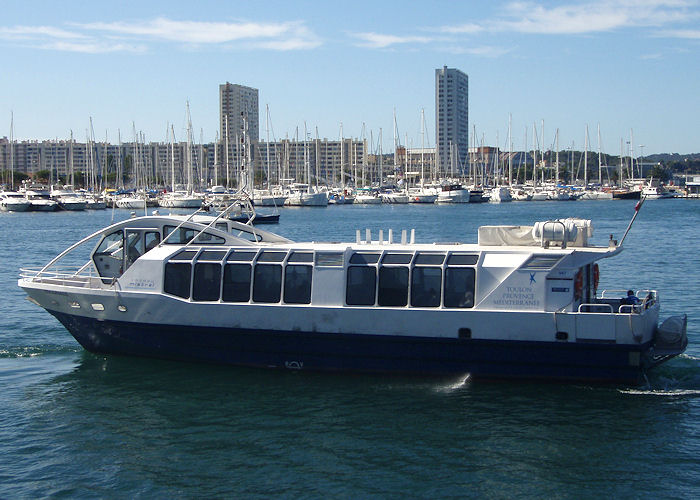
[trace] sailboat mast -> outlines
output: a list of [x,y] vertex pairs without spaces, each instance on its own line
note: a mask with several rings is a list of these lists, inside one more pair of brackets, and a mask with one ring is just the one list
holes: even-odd
[[228,115],[225,118],[225,145],[226,149],[225,153],[226,173],[226,187],[228,190],[230,186],[229,161],[229,136]]
[[10,139],[10,189],[14,191],[14,159],[13,155],[14,143],[13,129],[14,129],[13,117],[13,113],[11,110],[11,116]]
[[585,141],[584,152],[584,188],[587,187],[588,183],[588,178],[587,157],[589,140],[588,125],[586,125]]
[[513,145],[512,140],[512,114],[509,113],[508,141],[508,159],[509,157],[508,166],[508,185],[512,187],[512,149]]
[[421,189],[425,188],[424,187],[424,141],[425,127],[424,114],[424,110],[422,107],[421,112]]
[[599,122],[597,126],[598,146],[598,182],[601,187],[602,185],[602,168],[601,145],[601,139],[600,126]]
[[270,105],[266,104],[266,153],[267,175],[267,190],[270,191],[270,156],[269,145],[270,141],[269,136],[269,106]]
[[556,151],[556,156],[555,160],[556,166],[555,165],[556,171],[555,169],[556,184],[558,187],[559,183],[559,128],[557,128],[556,131],[556,147],[555,145]]
[[174,127],[175,126],[171,125],[171,180],[171,191],[175,191],[175,153],[174,144],[175,140]]

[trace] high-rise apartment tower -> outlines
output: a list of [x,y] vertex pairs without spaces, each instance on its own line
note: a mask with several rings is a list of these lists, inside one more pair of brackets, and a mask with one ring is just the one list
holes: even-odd
[[246,118],[248,122],[248,131],[250,140],[254,142],[259,140],[259,118],[258,89],[254,88],[228,83],[219,85],[220,101],[220,136],[223,141],[226,136],[226,124],[228,119],[229,141],[235,141],[237,135],[242,137],[244,123],[243,119]]
[[435,88],[436,140],[437,160],[441,173],[458,173],[459,165],[465,166],[467,161],[469,128],[468,123],[468,76],[460,70],[444,67],[435,71]]

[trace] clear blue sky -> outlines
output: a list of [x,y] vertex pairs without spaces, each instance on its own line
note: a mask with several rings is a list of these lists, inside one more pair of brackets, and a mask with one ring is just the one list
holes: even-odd
[[420,110],[425,110],[428,143],[434,144],[434,69],[447,65],[469,74],[469,120],[485,143],[506,146],[508,118],[512,113],[514,146],[521,150],[535,123],[539,134],[544,119],[545,147],[553,146],[555,130],[560,129],[560,148],[583,147],[586,124],[590,129],[591,150],[597,150],[596,126],[600,124],[604,151],[615,155],[634,129],[635,154],[663,152],[691,153],[700,151],[700,6],[697,0],[645,0],[424,2],[386,1],[325,2],[295,1],[142,1],[98,2],[30,1],[4,3],[0,10],[0,136],[8,135],[13,111],[16,139],[68,138],[71,129],[82,142],[92,116],[96,138],[116,142],[118,128],[124,140],[133,139],[132,124],[150,141],[165,141],[167,124],[173,123],[179,140],[184,137],[185,103],[189,99],[196,138],[212,141],[218,128],[218,85],[227,81],[255,87],[260,90],[261,138],[265,137],[265,105],[269,103],[274,136],[278,139],[307,124],[312,136],[338,138],[341,121],[345,136],[360,136],[363,121],[376,138],[382,128],[385,153],[391,149],[394,107],[402,142],[407,133],[409,145],[420,146]]

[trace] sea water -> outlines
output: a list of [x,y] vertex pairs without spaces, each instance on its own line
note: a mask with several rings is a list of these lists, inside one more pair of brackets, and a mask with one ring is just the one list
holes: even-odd
[[[698,498],[700,492],[700,230],[700,200],[648,200],[642,208],[619,256],[601,261],[600,288],[659,290],[662,317],[688,313],[688,352],[653,371],[643,386],[605,386],[517,381],[498,382],[474,381],[466,374],[449,378],[438,378],[272,371],[91,354],[83,350],[52,316],[26,300],[17,283],[19,267],[41,265],[87,234],[129,216],[129,211],[33,213],[0,213],[0,434],[0,497],[297,497],[394,498],[419,497]],[[596,243],[606,245],[611,233],[619,240],[634,212],[634,201],[540,202],[443,206],[396,205],[282,209],[280,224],[268,228],[294,240],[354,241],[356,228],[399,238],[402,229],[415,229],[417,242],[448,241],[475,242],[479,225],[505,224],[524,225],[540,220],[572,216],[593,219]]]

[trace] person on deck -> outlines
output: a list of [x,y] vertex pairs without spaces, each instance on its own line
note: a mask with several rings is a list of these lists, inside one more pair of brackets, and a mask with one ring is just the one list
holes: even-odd
[[627,296],[624,298],[622,300],[623,305],[637,305],[640,303],[640,299],[636,296],[632,290],[628,290],[627,292]]

